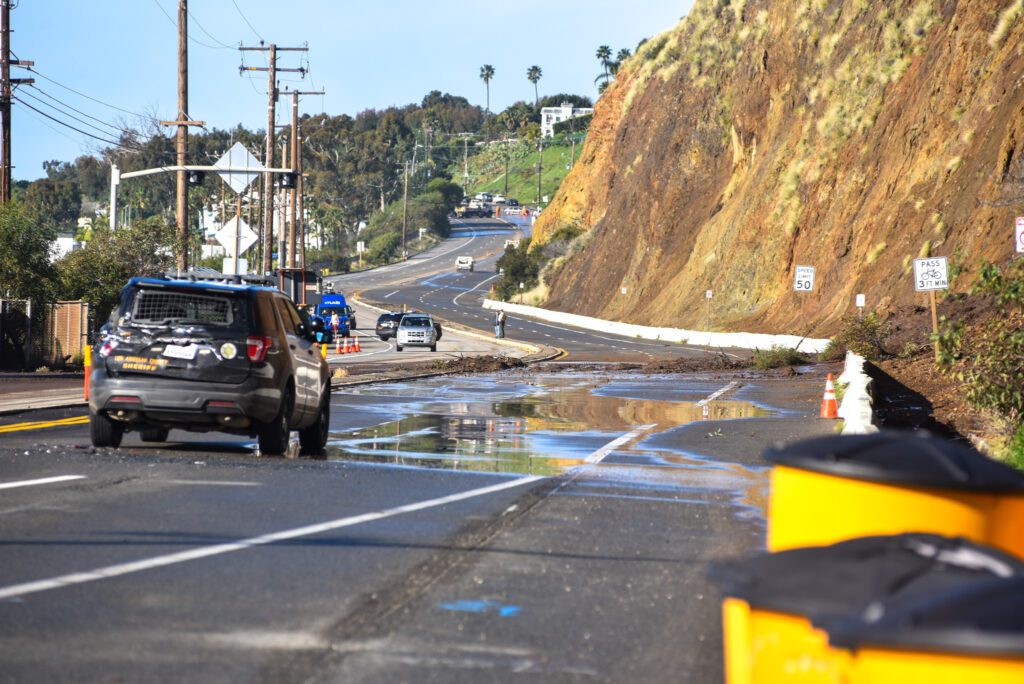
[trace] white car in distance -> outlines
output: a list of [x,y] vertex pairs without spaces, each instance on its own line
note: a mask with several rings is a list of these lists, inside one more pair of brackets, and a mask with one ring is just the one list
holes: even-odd
[[403,316],[397,330],[396,341],[396,351],[401,352],[405,347],[420,346],[429,347],[432,352],[437,352],[437,330],[430,314],[410,313]]

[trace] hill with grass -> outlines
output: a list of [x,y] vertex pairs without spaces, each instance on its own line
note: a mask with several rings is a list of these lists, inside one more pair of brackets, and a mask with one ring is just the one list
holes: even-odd
[[[712,328],[755,331],[797,331],[822,337],[834,333],[839,318],[852,310],[855,294],[865,293],[869,308],[884,312],[929,301],[914,290],[912,262],[917,257],[947,256],[955,288],[965,289],[977,273],[978,260],[1006,261],[1013,253],[1014,217],[1024,203],[1024,66],[1022,0],[697,0],[690,14],[675,27],[645,42],[623,65],[598,102],[580,158],[535,226],[534,249],[568,228],[580,233],[566,257],[551,262],[544,274],[549,308],[618,319],[625,287],[626,319],[636,323],[700,328],[706,323],[705,291],[713,290]],[[793,292],[793,275],[798,264],[816,267],[815,293],[801,296]]]

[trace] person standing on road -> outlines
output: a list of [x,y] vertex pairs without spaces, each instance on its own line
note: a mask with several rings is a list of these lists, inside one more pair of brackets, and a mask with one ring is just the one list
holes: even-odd
[[503,310],[498,310],[495,315],[494,322],[496,338],[505,338],[505,325],[507,316]]
[[330,324],[333,330],[334,335],[337,336],[339,325],[340,327],[340,317],[336,311],[332,313],[330,320]]

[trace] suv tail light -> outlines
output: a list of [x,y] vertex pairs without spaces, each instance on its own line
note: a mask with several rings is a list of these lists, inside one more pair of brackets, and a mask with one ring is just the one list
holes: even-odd
[[263,336],[249,336],[246,341],[248,359],[254,363],[259,363],[263,362],[269,348],[272,343],[272,338]]

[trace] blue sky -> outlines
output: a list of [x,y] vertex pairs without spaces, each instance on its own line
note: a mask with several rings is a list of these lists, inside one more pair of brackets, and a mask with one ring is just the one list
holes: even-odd
[[[481,64],[492,64],[496,72],[490,88],[491,111],[499,111],[515,101],[533,99],[533,86],[525,77],[531,64],[542,67],[540,93],[574,92],[596,98],[595,77],[602,71],[594,53],[599,45],[634,49],[638,42],[674,26],[689,10],[694,0],[525,0],[485,3],[474,0],[190,0],[190,116],[218,128],[230,128],[239,123],[254,129],[266,127],[266,73],[239,76],[242,57],[237,44],[256,45],[260,39],[283,46],[309,45],[308,58],[298,53],[281,53],[279,67],[309,66],[310,72],[303,82],[294,74],[281,74],[281,88],[325,89],[327,95],[303,98],[300,112],[356,115],[361,110],[418,102],[433,89],[464,96],[483,107],[486,95],[479,73]],[[34,61],[39,75],[12,68],[13,77],[35,76],[38,88],[19,86],[13,117],[14,178],[30,180],[43,176],[43,160],[70,160],[103,145],[29,110],[26,104],[95,135],[117,137],[110,125],[139,125],[132,112],[173,120],[176,108],[177,0],[21,0],[11,14],[12,48],[17,58]],[[260,53],[245,53],[246,64],[266,66]],[[290,118],[290,107],[278,107],[279,124]]]

